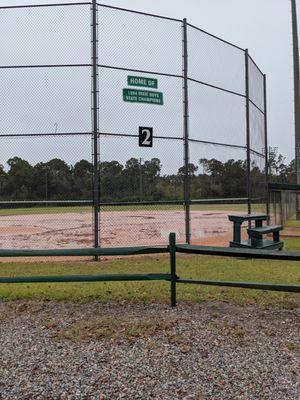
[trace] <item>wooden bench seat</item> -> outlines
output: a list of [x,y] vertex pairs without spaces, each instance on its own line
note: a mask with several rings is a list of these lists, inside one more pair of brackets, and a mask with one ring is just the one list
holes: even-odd
[[[228,217],[231,222],[233,222],[233,239],[230,243],[230,247],[239,248],[245,248],[266,249],[270,250],[277,249],[281,250],[284,244],[280,239],[280,231],[284,228],[280,225],[263,226],[263,224],[269,217],[265,214],[252,213],[254,214],[250,214],[230,215]],[[248,222],[248,239],[242,240],[241,230],[243,222]],[[273,240],[263,239],[263,235],[267,235],[268,234],[273,234]],[[253,221],[255,223],[255,227],[250,226]]]
[[[268,217],[266,214],[254,213],[251,214],[243,214],[235,215],[237,214],[232,215],[228,215],[229,221],[233,222],[233,241],[230,242],[230,247],[240,247],[241,241],[241,228],[243,223],[246,222],[251,223],[251,220],[255,222],[255,228],[262,227],[264,221],[267,221]],[[250,244],[246,246],[250,248]]]
[[283,246],[283,242],[280,241],[280,232],[283,228],[283,226],[281,225],[268,225],[270,226],[266,226],[247,229],[250,241],[252,247],[256,248],[261,247],[264,245],[263,235],[271,234],[272,232],[273,236],[273,242],[275,246],[276,244],[280,250]]
[[267,234],[271,233],[278,232],[283,229],[283,226],[281,225],[267,225],[269,226],[265,226],[256,228],[252,228],[248,229],[248,233],[251,234],[251,233],[256,234],[256,233],[260,235]]

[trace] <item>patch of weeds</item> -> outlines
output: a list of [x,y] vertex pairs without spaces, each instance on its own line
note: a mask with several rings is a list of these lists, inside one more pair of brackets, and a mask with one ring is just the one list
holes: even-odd
[[300,305],[298,300],[291,298],[286,298],[284,301],[284,308],[287,309],[291,310],[298,309]]
[[245,331],[243,327],[238,325],[234,326],[234,331],[235,335],[239,338],[244,338],[245,336]]
[[105,339],[114,340],[129,340],[150,337],[160,332],[167,332],[172,328],[175,322],[174,320],[161,320],[156,318],[134,319],[123,317],[119,317],[115,318],[111,317],[105,317],[107,318],[97,319],[81,320],[74,323],[68,327],[60,330],[52,336],[58,339],[67,339],[75,342],[97,340]]
[[5,315],[0,315],[0,324],[5,323],[8,319],[9,318]]
[[175,334],[175,333],[170,332],[168,333],[167,334],[168,340],[170,344],[178,345],[181,344],[186,344],[188,343],[188,339],[184,336],[179,334]]
[[290,351],[296,350],[297,349],[297,345],[292,342],[287,341],[287,342],[284,343],[285,348]]
[[217,312],[213,312],[211,315],[211,317],[217,319],[221,317],[221,314]]
[[42,329],[54,329],[58,327],[58,322],[54,321],[49,321],[51,322],[46,322],[41,324]]
[[169,343],[175,346],[183,353],[188,353],[191,349],[190,340],[189,342],[188,338],[182,335],[169,332],[167,335]]
[[225,324],[223,328],[226,333],[226,335],[231,335],[229,336],[234,337],[242,341],[245,339],[246,333],[246,331],[243,326],[236,324]]

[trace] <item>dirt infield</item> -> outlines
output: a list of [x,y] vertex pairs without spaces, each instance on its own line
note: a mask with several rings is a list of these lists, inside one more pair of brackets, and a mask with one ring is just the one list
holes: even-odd
[[[92,228],[92,214],[87,212],[80,213],[40,214],[0,216],[0,247],[5,248],[68,248],[89,247],[93,245]],[[102,212],[100,222],[100,230],[101,246],[105,247],[116,246],[145,245],[161,245],[166,243],[169,232],[176,232],[178,242],[185,242],[185,224],[183,211],[124,211]],[[228,220],[228,212],[218,211],[191,211],[191,229],[192,243],[197,244],[227,246],[232,236],[232,224]]]

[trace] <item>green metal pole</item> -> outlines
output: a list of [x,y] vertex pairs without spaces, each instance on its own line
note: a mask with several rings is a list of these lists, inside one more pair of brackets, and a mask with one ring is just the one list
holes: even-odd
[[[99,109],[98,100],[98,30],[97,17],[98,13],[97,8],[97,0],[93,0],[92,5],[92,128],[93,168],[93,216],[94,224],[93,228],[94,236],[94,248],[98,249],[100,241],[99,234],[100,203],[99,170],[99,153],[98,122],[98,113]],[[94,258],[97,262],[99,259],[98,254]]]
[[187,27],[187,20],[184,18],[182,28],[183,26],[183,92],[184,114],[183,126],[184,132],[184,185],[184,196],[185,218],[185,225],[186,243],[190,244],[191,235],[190,200],[190,187],[189,164],[189,105],[188,82],[188,50]]
[[176,272],[176,237],[175,233],[170,233],[169,238],[169,242],[170,260],[170,264],[171,284],[171,307],[176,307],[176,283],[177,279]]
[[[252,195],[251,190],[251,164],[250,141],[250,110],[249,87],[249,56],[248,49],[246,49],[245,52],[245,84],[246,88],[245,92],[246,100],[246,134],[247,156],[247,186],[248,208],[248,214],[251,214],[251,199]],[[249,228],[251,227],[251,221],[248,222]]]
[[263,78],[264,80],[264,136],[265,142],[264,146],[265,156],[265,170],[266,200],[266,210],[268,217],[268,224],[270,221],[270,194],[268,189],[269,179],[269,164],[268,143],[268,127],[267,100],[267,81],[266,76],[265,74]]

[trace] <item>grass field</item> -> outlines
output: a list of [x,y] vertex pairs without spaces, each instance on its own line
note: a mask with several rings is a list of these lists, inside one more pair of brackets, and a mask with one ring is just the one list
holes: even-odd
[[[162,282],[120,282],[114,283],[108,282],[106,283],[16,284],[4,284],[0,286],[0,298],[6,300],[26,299],[35,300],[54,300],[84,303],[94,301],[106,302],[111,301],[148,302],[169,302],[169,284]],[[236,259],[206,256],[190,256],[178,255],[178,263],[177,272],[180,277],[190,278],[264,282],[300,284],[300,263],[262,260]],[[165,256],[145,256],[143,257],[135,257],[103,260],[99,263],[89,261],[85,262],[25,263],[0,263],[0,276],[10,276],[55,275],[121,273],[155,273],[169,271],[169,259]],[[178,301],[199,302],[210,300],[229,301],[244,305],[254,304],[260,307],[276,306],[291,308],[300,306],[300,295],[252,290],[229,288],[222,288],[191,285],[178,285]],[[300,239],[290,239],[285,242],[287,250],[300,250]]]
[[[75,213],[86,213],[91,212],[92,208],[89,206],[80,206],[58,207],[49,206],[49,207],[16,208],[8,209],[0,209],[0,216],[21,215],[46,214]],[[100,209],[105,212],[122,211],[138,211],[157,210],[166,211],[181,210],[184,208],[179,205],[161,205],[141,206],[135,205],[133,206],[104,206]],[[244,204],[198,204],[190,206],[192,211],[226,211],[247,212],[247,206]],[[264,206],[259,204],[254,204],[252,207],[254,212],[261,212]]]
[[[108,283],[79,283],[43,284],[8,284],[0,286],[0,298],[7,300],[23,299],[40,300],[56,300],[76,302],[102,301],[100,302],[115,301],[151,302],[153,301],[169,302],[169,284],[162,282],[144,282]],[[188,278],[267,282],[300,284],[300,274],[299,263],[292,262],[283,264],[279,261],[273,261],[221,258],[205,256],[188,256],[178,255],[178,276]],[[61,275],[84,274],[129,273],[157,273],[169,270],[169,259],[165,256],[150,256],[148,257],[135,257],[103,260],[99,263],[88,261],[57,262],[13,263],[0,263],[0,276],[6,276]],[[199,302],[209,300],[231,301],[241,304],[256,304],[262,307],[273,305],[288,307],[295,307],[300,306],[300,296],[289,294],[252,290],[198,286],[178,285],[178,301],[186,301]],[[74,213],[85,213],[91,211],[91,207],[83,206],[81,207],[56,207],[22,208],[11,210],[0,210],[0,216],[17,215]],[[218,205],[192,205],[192,211],[235,211],[246,212],[246,206],[242,204],[222,204]],[[153,206],[125,206],[123,207],[103,207],[104,211],[153,210]],[[300,250],[300,239],[292,238],[285,241],[285,250]],[[163,205],[155,209],[161,210],[183,210],[180,206]],[[260,205],[256,206],[253,211],[259,211]]]
[[286,222],[285,227],[296,228],[300,228],[300,221],[296,220],[290,220]]

